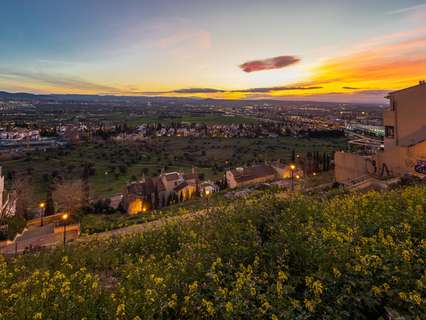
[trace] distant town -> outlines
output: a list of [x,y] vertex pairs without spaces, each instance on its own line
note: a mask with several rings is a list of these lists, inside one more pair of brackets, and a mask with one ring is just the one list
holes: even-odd
[[[123,97],[71,96],[2,95],[0,127],[0,194],[2,253],[12,254],[53,245],[59,242],[77,240],[80,235],[104,232],[143,221],[176,215],[181,210],[201,208],[212,201],[231,201],[248,196],[258,190],[278,190],[287,194],[326,190],[342,186],[347,190],[384,189],[396,183],[406,174],[421,175],[425,172],[421,146],[425,138],[422,129],[425,123],[421,104],[426,92],[425,82],[421,81],[416,86],[389,93],[390,107],[379,105],[320,103],[310,102],[206,100],[147,98],[143,97],[127,100]],[[415,110],[417,122],[409,117],[409,110]]]

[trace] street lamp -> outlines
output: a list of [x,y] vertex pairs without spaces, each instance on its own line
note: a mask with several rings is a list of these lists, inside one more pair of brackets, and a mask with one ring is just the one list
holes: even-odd
[[208,203],[211,193],[211,191],[209,189],[205,189],[205,196]]
[[297,167],[293,164],[290,165],[291,173],[291,191],[294,191],[294,172],[296,168]]
[[41,202],[39,203],[40,215],[40,226],[43,226],[43,219],[45,212],[45,206],[46,206],[45,202]]
[[64,213],[61,217],[61,218],[64,222],[64,226],[63,239],[64,247],[66,243],[66,222],[69,217],[70,216],[66,213]]

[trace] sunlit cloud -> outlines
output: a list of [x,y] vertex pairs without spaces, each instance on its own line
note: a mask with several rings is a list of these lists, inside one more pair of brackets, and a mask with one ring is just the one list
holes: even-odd
[[360,90],[360,88],[345,86],[343,86],[342,89],[353,90]]
[[43,87],[52,88],[56,90],[61,90],[61,92],[73,92],[96,93],[100,92],[107,93],[117,93],[121,91],[117,88],[79,79],[64,75],[40,73],[41,72],[20,72],[16,71],[0,70],[0,80],[18,82],[25,85],[29,88],[34,87],[38,88]]
[[279,56],[275,57],[261,60],[254,60],[246,62],[240,65],[240,68],[245,72],[251,72],[267,70],[278,69],[286,67],[299,62],[301,60],[297,57],[293,56]]
[[323,88],[320,86],[305,87],[301,87],[289,86],[291,87],[285,86],[282,86],[278,87],[272,87],[254,88],[239,90],[232,90],[231,92],[252,93],[267,93],[277,91],[289,91],[308,90],[314,90]]

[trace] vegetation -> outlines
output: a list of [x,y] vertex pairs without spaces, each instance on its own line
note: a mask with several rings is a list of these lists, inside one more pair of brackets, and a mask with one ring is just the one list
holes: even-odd
[[7,262],[4,258],[0,263],[0,319],[151,319],[168,318],[277,319],[421,319],[426,313],[425,293],[426,279],[425,261],[426,257],[426,186],[410,186],[383,193],[373,192],[351,195],[281,198],[269,193],[260,193],[250,198],[211,211],[209,215],[189,223],[172,223],[160,229],[134,235],[71,245],[65,248],[24,255]]
[[[148,212],[135,215],[124,214],[121,212],[99,213],[79,214],[78,217],[81,224],[81,230],[83,234],[91,234],[125,227],[136,224],[140,224],[148,222],[173,216],[179,216],[204,209],[206,205],[206,199],[202,198],[193,198],[193,199],[166,207]],[[223,198],[223,193],[219,193],[210,198],[208,204],[210,206],[223,206],[225,203],[231,201]]]
[[302,154],[313,151],[327,152],[331,154],[334,150],[342,148],[345,144],[345,138],[326,139],[289,137],[248,139],[250,138],[212,139],[173,137],[154,138],[145,142],[126,143],[112,142],[91,142],[64,149],[31,153],[23,158],[3,161],[2,166],[9,181],[16,177],[27,176],[31,180],[26,185],[33,185],[36,200],[45,199],[49,186],[68,180],[84,179],[88,181],[91,198],[105,197],[119,193],[129,181],[137,179],[143,175],[148,176],[158,175],[163,168],[169,171],[176,170],[190,172],[193,166],[197,167],[197,172],[207,179],[220,179],[226,168],[243,165],[254,162],[263,162],[267,160],[290,160],[294,155],[293,150]]

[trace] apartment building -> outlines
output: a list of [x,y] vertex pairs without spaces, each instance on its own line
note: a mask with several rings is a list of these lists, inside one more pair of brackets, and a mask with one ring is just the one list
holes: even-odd
[[335,155],[335,171],[336,181],[343,184],[350,185],[353,181],[365,176],[369,176],[381,179],[404,176],[404,174],[417,175],[422,177],[426,175],[426,85],[425,81],[420,81],[418,85],[389,93],[387,97],[390,101],[390,105],[388,109],[384,111],[384,123],[385,129],[384,148],[373,155],[362,155],[354,153],[338,152]]

